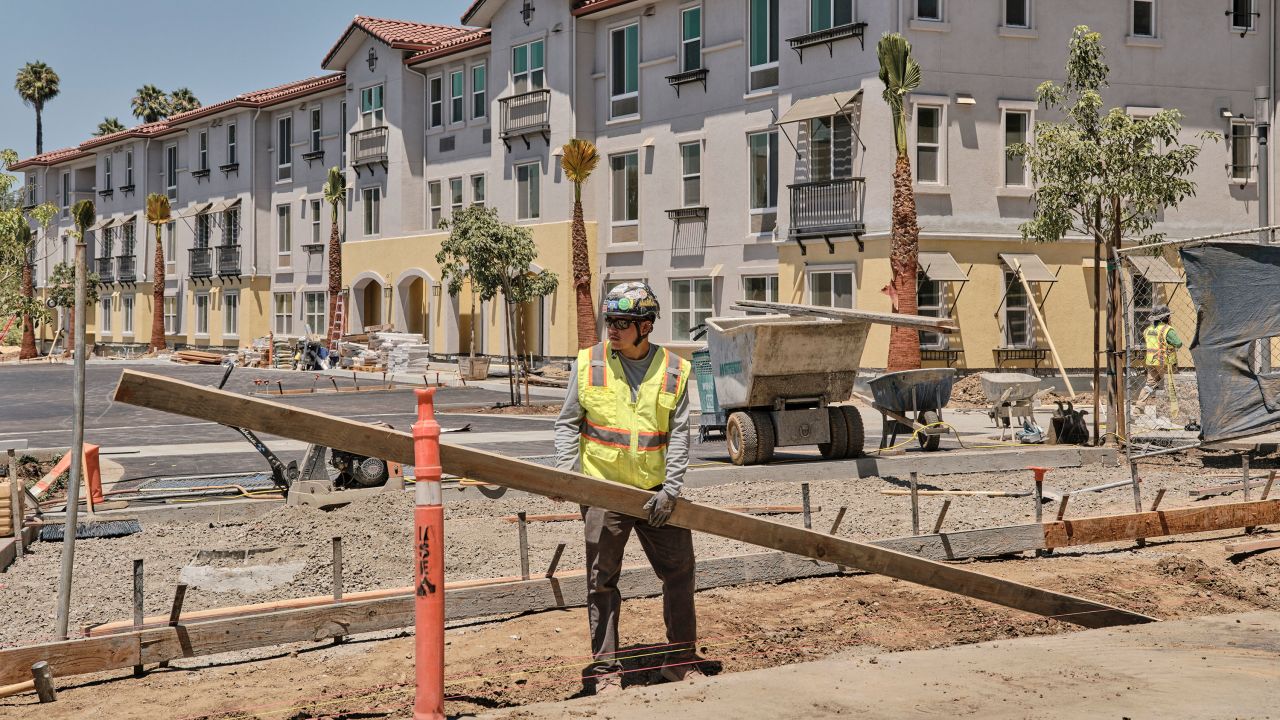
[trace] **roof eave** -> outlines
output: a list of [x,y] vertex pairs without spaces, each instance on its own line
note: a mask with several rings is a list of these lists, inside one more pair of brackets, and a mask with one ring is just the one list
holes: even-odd
[[463,53],[481,47],[491,44],[491,37],[487,34],[453,46],[437,50],[427,50],[407,57],[404,62],[407,66],[412,67],[425,64],[433,61]]

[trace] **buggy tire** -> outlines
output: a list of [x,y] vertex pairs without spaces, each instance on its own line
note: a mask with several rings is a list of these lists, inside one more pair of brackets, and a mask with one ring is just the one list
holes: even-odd
[[732,463],[739,466],[755,464],[758,460],[759,442],[754,422],[749,414],[745,412],[733,412],[728,418],[725,431],[726,444]]
[[[924,433],[917,436],[918,441],[921,447],[925,451],[935,451],[939,449],[942,437],[940,434]],[[940,414],[934,410],[927,410],[922,412],[919,421],[924,425],[931,425],[941,421]]]
[[818,444],[819,451],[825,459],[840,459],[846,457],[848,446],[848,431],[845,415],[839,407],[827,407],[831,442]]
[[751,419],[753,423],[757,438],[757,452],[756,463],[761,464],[768,463],[773,459],[776,445],[776,432],[769,411],[757,410],[749,413]]
[[858,458],[864,455],[865,430],[862,417],[856,406],[847,405],[840,408],[844,416],[847,428],[847,445],[844,457],[851,458]]

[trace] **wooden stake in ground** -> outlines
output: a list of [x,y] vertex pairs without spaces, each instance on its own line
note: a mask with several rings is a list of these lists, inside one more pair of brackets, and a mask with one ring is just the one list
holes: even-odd
[[31,669],[34,684],[40,703],[51,703],[57,701],[57,696],[55,687],[53,683],[53,677],[48,662],[44,661],[34,663]]
[[69,609],[76,537],[78,526],[78,506],[80,485],[83,481],[84,418],[85,414],[85,369],[87,349],[85,336],[87,283],[86,244],[82,225],[75,247],[75,307],[73,393],[72,442],[68,452],[72,453],[67,489],[67,499],[55,621],[55,637],[62,640],[68,638]]

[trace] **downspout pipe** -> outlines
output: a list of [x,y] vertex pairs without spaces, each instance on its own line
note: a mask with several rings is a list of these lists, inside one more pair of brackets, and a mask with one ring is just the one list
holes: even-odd
[[[256,163],[258,156],[256,152],[256,139],[259,115],[263,109],[256,108],[250,126],[251,135],[250,140],[250,156],[251,160],[250,179],[250,195],[252,208],[253,238],[253,263],[250,268],[250,277],[257,277],[257,267],[259,240],[259,220],[256,205],[251,199],[258,197],[255,186],[258,174]],[[268,296],[267,300],[272,299]]]
[[[1276,107],[1275,92],[1276,88],[1277,34],[1277,23],[1276,18],[1277,0],[1270,0],[1269,31],[1268,95],[1267,101],[1270,111],[1268,120],[1273,125],[1276,121]],[[1266,211],[1266,217],[1262,223],[1264,227],[1273,222],[1275,217],[1274,198],[1274,159],[1273,144],[1269,139],[1267,151],[1266,194],[1262,204]],[[1274,232],[1268,232],[1267,241],[1274,241]]]

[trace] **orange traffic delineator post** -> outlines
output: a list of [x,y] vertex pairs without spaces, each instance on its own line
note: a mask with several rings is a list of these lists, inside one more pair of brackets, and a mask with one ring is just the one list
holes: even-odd
[[418,406],[418,421],[412,426],[415,452],[415,660],[416,692],[414,710],[414,720],[443,720],[445,586],[444,581],[444,519],[442,501],[440,449],[439,444],[441,429],[434,416],[434,388],[415,390]]
[[92,504],[98,504],[103,503],[105,499],[102,490],[99,454],[100,446],[84,443],[84,475],[88,486],[90,499]]

